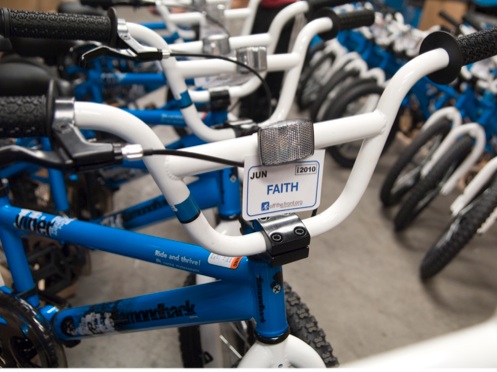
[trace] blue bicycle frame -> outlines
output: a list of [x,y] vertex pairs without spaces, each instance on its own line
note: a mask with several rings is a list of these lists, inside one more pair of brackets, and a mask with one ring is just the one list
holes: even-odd
[[[24,298],[52,323],[55,334],[61,341],[78,340],[93,336],[112,333],[201,324],[238,321],[254,319],[257,336],[272,339],[285,335],[288,329],[285,313],[285,305],[281,267],[272,267],[266,262],[245,257],[226,258],[213,254],[198,246],[181,242],[93,224],[67,218],[11,206],[7,197],[3,196],[0,200],[0,237],[16,288],[16,294]],[[50,305],[41,307],[20,237],[27,232],[58,240],[149,262],[192,273],[200,274],[219,279],[214,282],[104,303],[59,310]],[[4,291],[11,292],[7,287],[1,287]]]

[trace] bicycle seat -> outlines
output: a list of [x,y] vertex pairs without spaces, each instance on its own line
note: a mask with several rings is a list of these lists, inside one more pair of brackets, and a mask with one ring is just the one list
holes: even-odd
[[18,38],[9,38],[12,47],[12,51],[23,57],[41,57],[47,65],[57,65],[59,61],[59,57],[65,55],[69,52],[70,48],[77,44],[75,41],[65,40],[37,39],[20,37]]
[[0,62],[0,96],[19,95],[41,95],[46,93],[51,80],[54,80],[57,91],[61,95],[72,95],[72,87],[69,82],[56,77],[54,73],[41,63],[33,59],[28,59],[13,55],[10,55],[3,58]]

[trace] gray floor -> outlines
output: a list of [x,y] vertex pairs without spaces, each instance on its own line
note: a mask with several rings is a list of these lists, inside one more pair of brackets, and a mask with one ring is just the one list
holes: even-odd
[[[312,241],[310,256],[307,260],[285,266],[285,278],[300,295],[325,331],[341,363],[345,363],[482,322],[494,313],[497,302],[497,256],[493,250],[496,236],[495,229],[475,239],[445,271],[428,284],[423,284],[418,277],[418,267],[420,260],[449,219],[448,208],[455,195],[438,198],[410,229],[401,234],[394,233],[392,223],[395,208],[386,210],[381,207],[378,195],[380,185],[395,157],[403,148],[398,141],[380,161],[370,186],[355,212],[336,229]],[[159,266],[97,252],[92,253],[93,266],[91,275],[81,278],[71,301],[74,305],[106,301],[181,286],[186,274]],[[70,367],[181,367],[176,328],[149,332],[97,338],[84,341],[74,349],[66,349]],[[348,176],[348,170],[342,169],[327,157],[322,206],[329,205],[339,194]],[[116,209],[157,193],[147,178],[121,189],[115,197]],[[167,222],[144,231],[149,233],[181,239],[188,239],[177,222]]]

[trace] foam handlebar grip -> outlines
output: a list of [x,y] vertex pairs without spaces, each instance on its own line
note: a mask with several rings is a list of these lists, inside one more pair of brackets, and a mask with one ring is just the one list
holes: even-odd
[[48,136],[53,114],[49,108],[46,96],[7,96],[5,97],[0,97],[0,138],[16,138],[38,136]]
[[497,27],[477,32],[458,38],[457,41],[461,52],[462,60],[462,64],[465,65],[486,59],[497,54]]
[[314,15],[314,19],[321,18],[329,18],[332,22],[332,28],[328,31],[320,33],[319,36],[324,40],[330,40],[336,37],[340,30],[351,29],[364,26],[368,26],[374,23],[375,17],[374,11],[364,9],[340,14],[339,15],[330,8],[325,7],[318,10]]
[[35,12],[0,8],[0,34],[6,37],[26,37],[44,39],[71,40],[85,40],[98,41],[107,43],[111,42],[114,34],[111,18],[107,16],[95,16],[59,13]]
[[366,9],[340,14],[338,14],[339,22],[340,23],[338,26],[340,30],[347,30],[365,26],[369,26],[373,24],[375,20],[375,11]]

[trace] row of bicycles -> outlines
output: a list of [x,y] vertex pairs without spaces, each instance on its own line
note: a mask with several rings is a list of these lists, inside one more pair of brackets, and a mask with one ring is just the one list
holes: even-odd
[[[311,93],[300,93],[298,86],[306,59],[315,60],[341,49],[331,40],[350,29],[370,26],[376,19],[392,21],[368,6],[352,9],[338,1],[297,1],[280,11],[265,34],[249,35],[259,1],[251,0],[246,8],[234,9],[219,1],[198,2],[161,0],[85,0],[86,7],[63,6],[58,13],[42,13],[0,8],[1,46],[5,54],[0,61],[0,161],[3,183],[0,189],[0,239],[9,280],[3,269],[0,285],[0,364],[4,367],[67,367],[64,350],[90,337],[178,327],[182,360],[185,367],[330,367],[339,365],[330,342],[301,299],[283,279],[283,266],[307,258],[311,239],[333,229],[352,213],[366,190],[404,101],[415,85],[430,75],[435,84],[446,84],[457,77],[461,68],[497,54],[497,29],[490,29],[458,37],[442,32],[429,34],[421,43],[421,53],[392,71],[370,110],[329,119],[317,110],[313,119],[287,119],[296,94],[303,103]],[[163,266],[165,270],[176,270],[188,273],[184,287],[76,307],[58,295],[89,268],[90,250],[106,252]],[[353,162],[349,179],[338,199],[324,208],[320,204],[324,149],[359,140],[363,143]],[[112,196],[124,184],[147,173],[161,194],[118,211],[112,208]],[[235,115],[236,102],[262,85],[267,96],[267,120],[258,124]],[[140,228],[175,218],[188,234],[193,243],[140,232]],[[281,31],[288,21],[304,14],[307,20],[288,53],[273,54]],[[149,6],[161,21],[141,25],[119,18],[115,6]],[[273,71],[285,71],[280,98],[274,108],[264,76]],[[496,364],[491,342],[476,355],[467,354],[469,365]],[[374,76],[358,60],[351,60],[341,75]],[[137,98],[165,87],[160,102],[140,108]],[[359,52],[375,54],[377,49],[351,35],[345,36]],[[223,23],[230,19],[242,20],[241,35],[232,37]],[[173,127],[178,139],[165,141],[155,130],[164,125]],[[464,346],[469,340],[465,332],[452,336]],[[204,212],[216,208],[216,221],[211,223]],[[307,51],[314,45],[321,45],[315,57]],[[439,342],[440,352],[447,352],[446,344]],[[176,14],[170,7],[184,9]],[[387,357],[382,363],[396,363]]]
[[[421,279],[428,279],[436,275],[478,234],[484,234],[493,224],[496,216],[493,186],[495,143],[495,57],[465,67],[454,80],[438,84],[427,78],[419,80],[404,100],[384,149],[385,152],[396,137],[397,131],[402,138],[407,138],[409,143],[401,152],[384,179],[380,192],[382,206],[389,208],[400,204],[393,219],[395,231],[399,232],[408,227],[425,208],[439,195],[447,195],[462,188],[461,194],[450,207],[451,221],[423,259],[420,268]],[[371,27],[343,32],[310,60],[301,79],[297,96],[297,102],[301,110],[308,109],[313,120],[327,120],[372,111],[389,78],[404,64],[419,52],[419,46],[424,37],[436,28],[424,32],[404,23],[400,13],[384,13]],[[338,164],[347,168],[352,168],[362,141],[328,148],[329,153]],[[440,15],[454,25],[452,32],[457,35],[470,33],[488,26],[488,17],[484,22],[472,13],[465,15],[462,24],[444,12]],[[409,124],[399,125],[401,115],[409,113]]]

